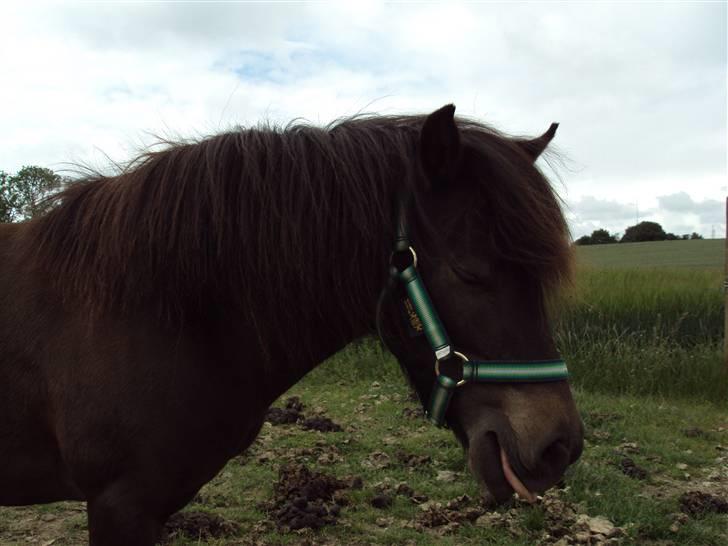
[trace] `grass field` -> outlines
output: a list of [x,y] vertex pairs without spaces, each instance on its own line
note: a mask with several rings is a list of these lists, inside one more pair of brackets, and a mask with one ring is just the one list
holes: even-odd
[[559,346],[568,359],[576,381],[590,391],[684,397],[723,403],[728,399],[728,389],[722,355],[724,320],[724,302],[722,265],[724,240],[697,240],[587,246],[577,248],[578,272],[575,287],[566,293],[561,306],[556,331]]
[[[218,476],[202,489],[185,513],[199,518],[199,512],[221,518],[230,526],[221,535],[210,537],[206,527],[187,526],[187,534],[177,531],[170,543],[178,546],[252,544],[360,545],[377,544],[441,545],[478,544],[521,545],[556,543],[555,533],[573,537],[579,532],[579,518],[602,516],[620,528],[612,544],[698,544],[719,546],[728,540],[726,515],[709,514],[691,518],[680,513],[679,498],[686,492],[701,488],[725,496],[728,483],[728,457],[724,447],[728,442],[728,413],[711,404],[647,397],[613,396],[574,390],[586,427],[586,447],[580,463],[568,471],[565,489],[555,490],[536,506],[517,504],[490,513],[474,521],[461,521],[455,525],[442,524],[433,515],[453,518],[469,510],[478,510],[479,490],[466,468],[462,451],[449,431],[432,427],[418,417],[420,409],[412,399],[396,363],[372,341],[345,350],[308,376],[285,396],[300,396],[306,414],[323,414],[342,426],[342,432],[311,432],[295,424],[265,427],[255,444],[242,456],[234,458]],[[278,531],[265,504],[274,498],[280,467],[292,462],[306,465],[313,470],[341,478],[361,477],[363,487],[346,491],[347,501],[335,523],[315,531]],[[82,503],[59,503],[35,508],[0,508],[0,544],[84,544],[86,523]],[[393,493],[391,506],[374,507],[377,495],[405,483],[418,497]],[[624,472],[628,460],[647,474],[639,478]],[[463,505],[458,511],[445,508],[454,501]],[[452,473],[447,480],[440,479],[444,472]]]
[[600,268],[622,267],[631,268],[657,268],[661,267],[680,268],[723,269],[725,239],[707,239],[705,240],[668,241],[581,246],[577,247],[577,256],[580,263],[584,265]]
[[[569,470],[563,488],[550,491],[535,507],[517,503],[488,513],[480,504],[478,488],[466,468],[462,451],[449,431],[433,428],[423,420],[395,361],[374,339],[353,344],[317,369],[285,395],[300,397],[305,415],[324,415],[343,427],[339,432],[312,432],[297,424],[267,425],[248,452],[232,460],[214,480],[203,488],[182,516],[188,524],[174,529],[169,542],[175,545],[351,545],[379,544],[434,545],[485,544],[510,545],[559,544],[728,545],[728,514],[690,512],[685,501],[707,495],[728,501],[728,381],[722,355],[723,316],[722,267],[723,241],[681,241],[578,248],[579,269],[575,287],[565,295],[556,329],[557,342],[570,367],[575,395],[586,429],[585,451],[580,461]],[[276,527],[272,503],[279,489],[279,473],[291,463],[303,464],[313,471],[340,478],[360,477],[362,487],[345,490],[345,503],[334,523],[317,530],[288,531]],[[86,543],[86,517],[81,503],[60,503],[40,507],[0,508],[0,545],[32,543],[59,546]],[[585,532],[586,520],[603,517],[618,528],[609,543]],[[390,495],[391,504],[377,502],[383,494]],[[396,494],[401,488],[415,494]],[[213,517],[217,527],[204,522]]]

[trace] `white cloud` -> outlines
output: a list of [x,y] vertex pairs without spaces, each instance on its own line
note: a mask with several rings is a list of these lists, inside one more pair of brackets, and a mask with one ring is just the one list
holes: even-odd
[[[461,114],[475,116],[513,134],[540,134],[553,120],[561,123],[555,143],[570,159],[569,168],[561,172],[567,198],[581,218],[573,231],[603,221],[623,222],[613,214],[635,207],[643,214],[683,214],[659,207],[655,197],[685,192],[695,203],[722,200],[726,183],[726,4],[393,4],[373,3],[247,4],[152,4],[148,3],[7,5],[0,7],[3,32],[0,36],[0,128],[0,169],[12,171],[27,163],[59,168],[66,161],[88,161],[100,167],[106,161],[102,151],[118,161],[126,159],[154,133],[191,136],[267,119],[283,122],[298,116],[323,123],[364,109],[383,113],[428,111],[453,101]],[[699,228],[715,222],[715,213],[694,208],[678,221]],[[602,219],[594,208],[601,202],[610,204]]]

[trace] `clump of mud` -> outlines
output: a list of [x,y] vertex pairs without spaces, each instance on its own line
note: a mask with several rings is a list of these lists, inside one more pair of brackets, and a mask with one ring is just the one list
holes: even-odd
[[298,397],[294,396],[286,399],[282,408],[276,407],[269,408],[264,419],[274,425],[294,424],[297,423],[305,430],[312,430],[324,432],[339,432],[343,430],[341,426],[330,419],[320,415],[316,415],[307,418],[303,412],[305,407]]
[[315,529],[335,523],[342,507],[348,503],[343,491],[357,486],[361,487],[361,480],[355,478],[345,481],[323,473],[313,472],[304,465],[295,463],[287,463],[280,468],[278,481],[274,486],[274,499],[267,507],[278,528],[285,530],[294,530],[306,528]]
[[343,430],[341,426],[330,419],[322,416],[315,416],[306,419],[301,422],[301,427],[307,430],[314,430],[324,432],[340,432]]
[[691,427],[683,430],[682,432],[684,436],[691,438],[709,438],[712,436],[704,430],[698,427]]
[[429,465],[433,462],[431,456],[427,455],[419,455],[407,452],[403,450],[398,450],[395,455],[398,461],[403,465],[409,468],[415,468]]
[[298,397],[293,396],[285,400],[283,408],[273,407],[269,408],[266,415],[265,420],[274,425],[289,424],[295,423],[304,418],[302,411],[304,406]]
[[728,500],[719,496],[699,491],[690,491],[683,494],[679,497],[679,503],[681,511],[695,518],[699,518],[709,513],[728,513]]
[[236,523],[226,520],[218,515],[201,512],[193,512],[180,512],[176,513],[170,517],[165,525],[166,537],[165,542],[169,542],[179,537],[183,536],[190,539],[201,540],[217,539],[226,537],[237,534],[240,529]]
[[374,507],[382,509],[387,508],[392,504],[394,497],[399,496],[404,497],[414,504],[423,504],[429,500],[426,495],[416,493],[413,488],[405,482],[397,482],[387,477],[382,481],[376,483],[372,486],[375,493],[375,495],[370,502]]
[[628,457],[622,457],[617,465],[623,473],[629,477],[640,480],[645,480],[648,476],[648,472],[643,468],[637,465],[632,458]]

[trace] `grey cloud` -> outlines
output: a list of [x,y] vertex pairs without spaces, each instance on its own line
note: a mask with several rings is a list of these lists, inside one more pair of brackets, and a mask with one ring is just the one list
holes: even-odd
[[678,193],[657,197],[659,209],[669,212],[697,215],[701,224],[717,224],[722,223],[725,219],[725,203],[717,200],[708,199],[701,201],[695,201],[685,192]]

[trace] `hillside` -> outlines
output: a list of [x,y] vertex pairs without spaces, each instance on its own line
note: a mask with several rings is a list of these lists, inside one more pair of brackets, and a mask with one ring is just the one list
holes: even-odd
[[707,240],[683,240],[584,246],[577,246],[577,260],[579,264],[599,268],[629,268],[672,267],[695,268],[703,269],[708,268],[722,269],[724,265],[724,255],[725,239],[709,239]]

